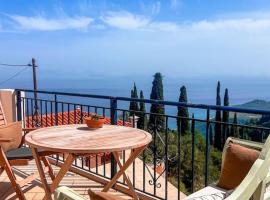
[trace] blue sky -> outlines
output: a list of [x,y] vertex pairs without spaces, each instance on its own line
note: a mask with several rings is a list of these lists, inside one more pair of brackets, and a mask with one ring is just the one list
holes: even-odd
[[[159,70],[167,77],[175,78],[188,77],[213,77],[217,78],[225,76],[244,77],[255,76],[270,77],[270,1],[264,0],[168,0],[164,1],[144,0],[133,1],[119,0],[108,0],[84,1],[76,0],[62,1],[48,0],[44,1],[36,0],[0,0],[0,62],[9,63],[28,63],[33,56],[37,59],[39,66],[39,78],[43,80],[89,80],[94,81],[114,77],[127,77],[137,79],[134,77],[149,77]],[[18,68],[7,69],[0,67],[1,81],[18,71]],[[20,75],[22,80],[28,80],[30,71],[26,71]]]

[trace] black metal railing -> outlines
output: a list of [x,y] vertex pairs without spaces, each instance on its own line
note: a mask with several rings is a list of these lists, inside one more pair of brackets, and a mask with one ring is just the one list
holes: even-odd
[[[79,123],[83,123],[83,118],[94,113],[107,117],[107,122],[116,125],[131,126],[136,127],[136,114],[144,119],[142,129],[149,131],[153,137],[153,141],[140,157],[140,162],[134,162],[131,167],[131,180],[136,190],[155,198],[160,199],[180,199],[180,192],[191,193],[217,180],[221,161],[221,150],[216,148],[213,143],[214,138],[213,134],[217,134],[214,130],[216,126],[222,127],[223,133],[219,133],[221,138],[223,134],[223,143],[228,136],[232,136],[234,130],[237,132],[237,137],[263,142],[269,134],[270,130],[269,128],[259,124],[259,119],[263,116],[270,116],[270,111],[210,105],[182,103],[170,101],[162,101],[146,99],[134,99],[123,97],[117,97],[87,94],[81,94],[61,92],[38,91],[38,98],[34,99],[33,90],[16,89],[17,95],[17,116],[18,120],[23,120],[24,127],[43,127],[57,125]],[[112,177],[117,171],[117,166],[115,161],[111,155],[105,153],[101,155],[94,155],[88,158],[80,158],[75,160],[74,165],[80,169],[108,179]],[[228,121],[215,121],[214,115],[216,111],[227,112],[232,114],[237,113],[241,115],[240,120],[236,123],[232,121],[231,115]],[[172,107],[175,112],[162,114],[150,113],[149,108],[152,104],[166,107]],[[142,102],[147,104],[148,108],[145,112],[133,111],[127,109],[128,102]],[[180,106],[191,110],[194,114],[187,117],[178,116],[176,111]],[[181,120],[187,120],[190,127],[188,133],[181,133]],[[122,155],[123,162],[125,162],[129,152],[123,152]],[[164,127],[160,129],[160,124],[157,123],[161,118],[164,123]],[[155,119],[151,126],[147,120],[151,117]],[[35,101],[37,102],[38,108],[38,113],[35,112]],[[53,158],[64,160],[65,156]],[[124,178],[120,183],[125,184]],[[195,114],[200,113],[198,118]],[[129,115],[132,111],[133,115]]]

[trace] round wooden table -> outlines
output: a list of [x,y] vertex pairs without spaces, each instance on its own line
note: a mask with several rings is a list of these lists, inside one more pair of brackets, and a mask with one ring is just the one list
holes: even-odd
[[[142,130],[129,127],[109,125],[104,125],[104,127],[99,129],[90,129],[85,125],[65,125],[63,126],[57,126],[38,129],[27,134],[24,141],[31,147],[45,192],[45,198],[50,200],[52,194],[58,186],[60,182],[73,163],[77,156],[85,155],[95,153],[112,152],[116,161],[119,166],[119,170],[107,185],[104,187],[103,192],[107,192],[123,174],[134,199],[138,199],[130,180],[125,173],[125,171],[133,162],[152,140],[152,136],[147,132]],[[47,151],[51,151],[57,153],[66,153],[68,155],[57,176],[52,175],[53,178],[51,186],[48,185],[41,162],[43,158],[38,156],[38,149],[42,149]],[[127,161],[122,165],[119,158],[119,151],[128,150],[132,150]]]

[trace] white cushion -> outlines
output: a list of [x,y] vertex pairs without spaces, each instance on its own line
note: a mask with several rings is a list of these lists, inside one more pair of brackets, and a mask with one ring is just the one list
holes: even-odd
[[267,191],[264,195],[264,198],[262,199],[266,200],[270,200],[270,193],[268,192]]
[[73,190],[72,189],[65,186],[64,186],[57,188],[57,189],[54,193],[54,200],[87,200],[81,196]]
[[192,194],[185,198],[183,199],[186,200],[222,200],[229,196],[232,192],[232,190],[227,190],[220,188],[216,186],[208,186]]

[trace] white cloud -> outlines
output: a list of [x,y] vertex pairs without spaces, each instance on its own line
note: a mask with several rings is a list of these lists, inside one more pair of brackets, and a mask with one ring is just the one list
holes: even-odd
[[140,15],[126,11],[112,12],[108,12],[103,15],[100,18],[103,23],[98,20],[93,23],[94,19],[86,16],[82,16],[68,17],[66,14],[55,18],[48,18],[41,16],[30,16],[12,15],[4,14],[9,20],[9,24],[2,19],[2,25],[0,22],[0,28],[1,32],[9,29],[14,31],[23,30],[28,30],[51,31],[71,29],[84,30],[88,29],[91,23],[91,30],[95,29],[102,30],[106,29],[107,26],[113,27],[118,29],[129,30],[154,31],[186,32],[192,33],[195,32],[203,32],[207,34],[220,31],[229,33],[234,31],[255,33],[264,32],[270,32],[270,14],[258,13],[248,15],[246,14],[242,16],[240,14],[231,16],[219,16],[215,19],[211,20],[204,20],[185,22],[170,21],[154,20],[153,12],[155,13],[159,12],[160,6],[160,2],[157,1],[155,4],[152,4],[152,13],[149,15]]
[[136,15],[129,12],[124,11],[126,12],[121,11],[123,12],[111,12],[101,18],[105,24],[109,25],[109,26],[121,29],[130,30],[142,30],[153,31],[157,30],[164,31],[171,31],[176,30],[178,26],[175,23],[171,22],[155,21],[148,17],[144,16]]
[[252,18],[221,18],[213,20],[203,20],[187,22],[183,22],[179,23],[172,21],[158,21],[146,16],[138,15],[125,11],[120,12],[110,12],[106,15],[102,17],[103,22],[108,25],[119,29],[132,30],[162,31],[185,31],[191,32],[196,31],[210,32],[219,31],[232,32],[230,31],[252,32],[257,33],[263,31],[270,31],[270,17],[265,16],[260,18],[256,17]]
[[69,29],[79,29],[84,30],[82,29],[87,29],[91,22],[93,22],[93,19],[89,17],[81,17],[83,16],[77,17],[68,17],[53,19],[51,19],[40,16],[31,17],[18,15],[7,15],[20,26],[19,27],[19,28],[27,30],[49,31],[53,31]]
[[130,13],[130,12],[123,11],[121,12],[111,12],[107,13],[107,15],[100,18],[107,24],[107,25],[118,28],[123,29],[130,29],[128,30],[144,28],[149,24],[151,20],[148,18]]
[[204,20],[196,22],[194,22],[188,25],[189,26],[193,29],[195,30],[208,31],[249,31],[254,32],[265,31],[270,30],[270,18],[261,19],[257,19],[246,18],[242,19],[223,19],[211,21]]

